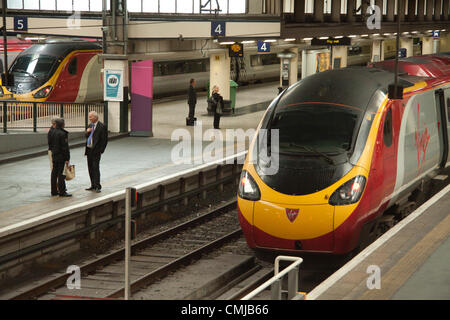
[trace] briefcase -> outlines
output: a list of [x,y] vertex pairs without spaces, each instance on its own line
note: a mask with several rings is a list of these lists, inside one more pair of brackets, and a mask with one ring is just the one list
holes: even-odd
[[64,179],[67,181],[69,181],[75,178],[75,165],[66,165],[64,170],[63,175],[65,175],[66,178]]

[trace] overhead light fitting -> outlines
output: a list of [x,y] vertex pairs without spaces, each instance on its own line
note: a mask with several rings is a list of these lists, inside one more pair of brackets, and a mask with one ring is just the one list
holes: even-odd
[[292,41],[295,41],[297,39],[293,38],[286,38],[288,39],[284,39],[284,41],[288,42]]
[[245,41],[240,42],[243,44],[248,44],[255,43],[255,41],[253,40],[247,40]]
[[275,42],[278,40],[272,39],[266,39],[268,40],[264,40],[264,42]]
[[223,45],[230,45],[236,43],[234,41],[232,42],[221,42],[218,44]]

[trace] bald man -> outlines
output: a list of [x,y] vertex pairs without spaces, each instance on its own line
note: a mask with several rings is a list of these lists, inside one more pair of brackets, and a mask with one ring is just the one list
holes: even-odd
[[89,128],[87,129],[85,134],[87,139],[86,144],[85,154],[87,158],[88,169],[91,183],[91,186],[85,190],[93,191],[100,194],[102,187],[100,183],[100,162],[101,156],[105,150],[108,140],[108,136],[106,128],[103,123],[98,120],[98,115],[95,111],[91,111],[88,115],[90,123]]

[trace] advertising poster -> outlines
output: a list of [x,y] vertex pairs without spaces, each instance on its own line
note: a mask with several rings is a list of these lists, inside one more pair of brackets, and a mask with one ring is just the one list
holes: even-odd
[[104,101],[123,101],[123,70],[110,70],[106,69],[105,71],[104,95]]

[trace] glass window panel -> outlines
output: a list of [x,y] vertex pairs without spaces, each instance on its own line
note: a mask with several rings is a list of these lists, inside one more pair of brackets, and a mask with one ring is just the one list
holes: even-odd
[[141,0],[128,0],[127,4],[127,8],[129,12],[141,12],[142,10],[142,4]]
[[[356,3],[356,9],[359,9],[361,6],[361,1],[363,0],[357,0]],[[361,15],[361,11],[363,10],[360,10],[355,14],[360,15]]]
[[198,13],[196,14],[200,13],[200,0],[193,0],[194,2],[194,13]]
[[163,13],[175,13],[175,0],[162,0],[164,1],[160,1],[160,12]]
[[324,7],[324,13],[327,14],[331,14],[331,12],[332,0],[325,0]]
[[24,0],[24,9],[33,9],[38,10],[39,8],[39,0]]
[[72,5],[72,0],[57,0],[56,3],[56,10],[61,11],[71,11],[73,10]]
[[8,0],[7,3],[7,8],[14,9],[23,9],[23,4],[22,0]]
[[305,13],[313,13],[314,7],[314,0],[306,0],[305,3]]
[[235,13],[245,13],[246,7],[246,1],[244,0],[229,0],[229,12],[230,14]]
[[341,14],[347,14],[347,1],[341,1]]
[[[220,0],[218,1],[221,12],[220,10],[221,15],[222,14],[227,14],[228,12],[228,1],[226,0]],[[217,7],[215,3],[214,2],[213,9]]]
[[383,0],[383,11],[382,9],[383,15],[387,15],[387,0]]
[[74,4],[74,11],[89,11],[89,0],[77,0],[73,2]]
[[102,11],[102,0],[90,0],[90,11]]
[[157,13],[158,11],[158,0],[145,0],[143,3],[143,12]]
[[177,13],[191,13],[193,12],[192,1],[186,0],[177,0]]
[[41,8],[41,10],[56,10],[56,1],[54,0],[44,0],[46,1],[41,0],[40,4]]

